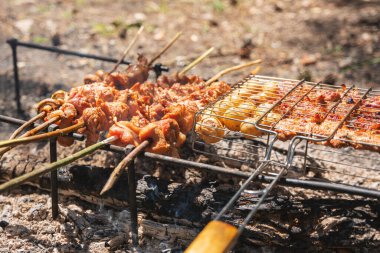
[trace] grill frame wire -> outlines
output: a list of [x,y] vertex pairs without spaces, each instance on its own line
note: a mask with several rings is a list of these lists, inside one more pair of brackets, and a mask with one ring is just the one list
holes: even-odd
[[[356,102],[354,106],[351,107],[349,111],[345,116],[338,124],[330,134],[331,135],[322,138],[318,138],[312,137],[312,133],[310,137],[297,135],[291,141],[291,145],[290,143],[288,153],[287,160],[287,164],[292,164],[292,162],[294,158],[295,149],[296,147],[302,140],[314,142],[321,142],[330,140],[335,135],[339,128],[343,125],[346,120],[351,114],[359,105],[361,102],[367,95],[372,89],[370,87],[364,94],[359,101]],[[348,89],[345,93],[345,96],[348,92]],[[332,112],[330,110],[328,113]],[[295,141],[298,140],[300,141]]]
[[[292,164],[295,154],[295,150],[298,144],[305,140],[306,142],[304,168],[306,165],[306,160],[309,142],[320,142],[330,140],[359,106],[371,91],[371,88],[366,90],[359,100],[352,106],[349,109],[344,116],[333,129],[333,130],[328,136],[320,137],[315,137],[311,134],[308,136],[297,135],[291,139],[286,157],[285,164],[279,164],[281,169],[269,183],[264,190],[261,191],[262,195],[241,224],[239,225],[237,238],[240,236],[246,226],[256,213],[261,204],[263,203],[269,193],[280,180],[286,175]],[[215,220],[221,220],[225,214],[234,204],[240,196],[247,188],[254,178],[258,177],[260,173],[263,173],[268,164],[273,163],[270,159],[270,154],[274,143],[278,137],[278,133],[274,129],[277,124],[287,115],[313,90],[318,86],[320,86],[320,82],[315,84],[305,93],[299,98],[296,101],[269,129],[261,127],[258,123],[262,120],[278,106],[284,100],[304,82],[300,82],[284,95],[281,99],[276,102],[254,122],[254,126],[258,129],[268,134],[268,144],[270,135],[274,136],[268,147],[264,160],[259,163],[257,167],[247,180],[243,183],[239,189],[230,200],[222,209],[215,218]],[[351,88],[346,89],[340,99],[331,106],[323,118],[322,123],[328,116],[328,115],[340,105],[343,99],[350,91],[354,89],[354,86],[349,87]],[[215,113],[212,115],[212,109],[210,114],[202,113],[224,99],[224,96],[223,98],[210,105],[209,107],[198,113],[195,119],[199,119],[201,114],[219,118],[221,117]],[[251,76],[238,83],[234,86],[240,88]],[[196,134],[194,130],[193,141],[193,149],[196,138]],[[233,120],[244,122],[244,119],[235,119]],[[234,243],[230,246],[233,247]]]
[[[312,135],[305,138],[306,144],[306,148],[304,154],[304,163],[303,168],[306,169],[306,160],[309,158],[307,149],[309,145],[309,141],[315,141],[313,142],[323,141],[327,139],[331,139],[340,127],[348,121],[352,122],[356,120],[358,115],[362,115],[362,113],[357,110],[363,110],[360,105],[362,100],[366,97],[373,97],[380,93],[380,90],[367,89],[367,90],[356,88],[353,86],[346,89],[340,97],[339,100],[334,102],[324,114],[323,119],[326,119],[332,111],[337,111],[343,100],[349,95],[351,95],[359,90],[360,100],[358,94],[354,94],[357,100],[354,106],[348,106],[350,110],[347,110],[347,103],[346,105],[345,111],[340,111],[340,113],[345,113],[344,117],[336,125],[333,131],[327,136],[321,136],[317,134]],[[213,111],[212,110],[213,106],[222,101],[242,87],[246,88],[248,87],[243,85],[248,82],[253,83],[257,81],[255,78],[261,79],[268,82],[273,81],[290,81],[298,87],[302,81],[287,79],[248,75],[246,78],[234,85],[231,92],[226,94],[217,101],[209,105],[201,111],[197,113],[195,119],[198,119],[203,116],[215,117],[219,119],[224,118]],[[276,107],[297,88],[293,87],[267,110],[263,113],[260,113],[261,117],[255,122],[255,127],[268,135],[266,149],[267,152],[271,138],[276,139],[278,135],[274,129],[275,125],[265,128],[262,127],[258,122],[268,115]],[[208,144],[196,137],[200,135],[195,131],[195,125],[204,126],[201,122],[194,122],[194,125],[192,133],[192,145],[193,149],[200,153],[220,157],[220,155],[211,152],[204,147],[211,146],[216,149],[228,151],[230,147],[220,147],[219,142],[214,144]],[[321,87],[315,92],[325,90],[334,91],[342,88],[338,86],[329,86],[324,84],[307,82],[303,82],[305,85],[312,85],[305,94],[297,97],[297,101],[293,101],[293,106],[274,123],[277,124],[285,116],[289,114],[298,103],[314,89]],[[259,158],[259,152],[255,153],[256,154],[247,155],[242,158],[237,159],[226,156],[222,156],[222,158],[242,162],[251,165],[257,161],[253,160],[249,160],[249,157]],[[215,129],[228,131],[226,137],[209,136],[221,139],[226,140],[228,133],[233,131],[222,128],[215,128]],[[294,156],[294,151],[295,147],[293,141],[293,145],[288,153],[288,159],[290,159],[289,155]],[[247,148],[255,146],[243,143],[244,148]],[[375,111],[375,108],[364,108],[364,110]],[[245,122],[245,120],[237,119],[231,119],[241,122]],[[255,140],[260,139],[264,137],[256,137]],[[355,141],[358,145],[363,143]],[[260,147],[256,146],[259,151]],[[240,103],[244,103],[244,101],[240,101]],[[251,151],[243,151],[243,153]],[[331,148],[332,152],[335,149]],[[213,128],[208,126],[206,127]]]

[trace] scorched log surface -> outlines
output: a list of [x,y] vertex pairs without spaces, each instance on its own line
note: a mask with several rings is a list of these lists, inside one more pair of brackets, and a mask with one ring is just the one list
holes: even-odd
[[[365,247],[374,249],[380,247],[380,221],[379,216],[380,210],[378,202],[364,199],[355,200],[349,197],[338,199],[331,197],[309,199],[305,196],[292,194],[287,190],[281,189],[268,199],[260,210],[256,219],[247,228],[237,249],[246,247],[247,245],[317,249],[334,248],[360,248]],[[167,174],[176,170],[177,174],[176,183],[162,178],[138,175],[137,196],[139,211],[143,213],[144,219],[140,224],[146,230],[152,224],[165,223],[171,229],[179,224],[189,232],[178,234],[174,232],[170,236],[174,239],[178,239],[189,243],[200,228],[204,226],[230,198],[238,186],[234,180],[220,181],[215,174],[211,174],[195,177],[191,183],[185,179],[179,180],[180,175],[187,174],[184,169],[166,168]],[[128,195],[127,178],[124,174],[112,190],[105,197],[100,197],[99,193],[106,180],[111,172],[111,168],[107,168],[84,165],[91,164],[98,159],[97,165],[105,164],[112,168],[112,155],[108,155],[106,160],[104,154],[92,157],[90,162],[83,161],[78,164],[62,168],[59,174],[60,194],[75,196],[92,203],[99,204],[104,204],[117,209],[126,208]],[[22,156],[29,147],[23,146],[11,151],[1,162],[0,177],[2,181],[29,171],[42,165],[41,160],[42,155],[47,152],[46,146],[26,158]],[[234,211],[227,214],[227,221],[234,224],[241,222],[258,196],[254,193],[246,193],[238,202]],[[146,163],[140,161],[137,165],[137,173],[142,171],[154,174],[153,168],[160,167],[152,162]],[[30,184],[44,190],[49,189],[49,176],[45,176]],[[153,236],[156,234],[147,232],[146,235]],[[158,238],[161,233],[156,230]]]

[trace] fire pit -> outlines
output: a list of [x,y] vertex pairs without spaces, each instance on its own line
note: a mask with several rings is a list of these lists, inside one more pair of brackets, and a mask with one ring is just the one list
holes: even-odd
[[[194,125],[192,140],[192,148],[199,153],[210,155],[215,158],[208,159],[209,164],[145,152],[142,157],[147,158],[145,162],[155,164],[153,161],[178,167],[194,168],[233,178],[248,179],[234,196],[231,191],[221,202],[227,204],[216,217],[217,220],[223,217],[243,192],[246,203],[240,202],[235,212],[240,212],[240,218],[250,210],[246,219],[242,223],[239,233],[242,233],[248,222],[259,209],[264,202],[268,201],[269,193],[276,184],[306,188],[314,190],[326,190],[374,198],[380,198],[380,192],[378,188],[370,189],[357,186],[358,182],[364,184],[358,178],[374,180],[377,175],[379,158],[378,153],[357,150],[352,151],[353,147],[347,147],[344,151],[325,146],[315,144],[332,138],[338,128],[328,136],[311,136],[307,134],[297,135],[290,144],[277,141],[275,129],[269,129],[259,122],[274,109],[281,101],[285,101],[290,93],[302,85],[304,81],[298,81],[264,77],[250,76],[241,82],[235,85],[232,92],[237,91],[243,86],[252,82],[258,82],[264,84],[270,82],[283,82],[289,85],[290,89],[285,96],[279,96],[276,103],[262,115],[255,127],[264,133],[260,137],[252,139],[232,132],[223,137],[219,142],[212,144],[202,141],[202,136],[198,136]],[[128,184],[128,188],[124,187],[125,196],[119,195],[115,199],[120,201],[119,206],[128,202],[131,215],[131,229],[133,241],[137,243],[137,229],[138,219],[136,202],[139,198],[139,185],[136,187],[135,169],[133,165],[128,169],[128,177],[120,180]],[[154,200],[159,205],[181,203],[183,199],[174,194],[171,201],[178,199],[172,203],[157,197],[157,192],[147,190],[140,198],[145,198],[140,204],[146,205],[150,200]],[[317,175],[323,178],[335,173],[354,178],[351,185],[342,184],[311,179]],[[57,173],[52,173],[51,177],[52,207],[53,217],[57,217],[58,211]],[[270,184],[263,191],[254,192],[245,189],[254,178]],[[157,187],[159,193],[165,191],[160,180],[148,177],[143,180],[151,188]],[[131,147],[123,148],[107,144],[104,149],[110,151],[123,154],[131,152]],[[50,161],[54,162],[57,158],[56,139],[50,139]],[[347,166],[354,166],[359,167],[368,174],[358,175],[347,171]],[[22,124],[23,121],[1,115],[0,120],[14,124]],[[207,110],[214,105],[210,105],[200,112],[197,117],[208,115],[215,116]],[[356,108],[358,101],[339,124],[341,126]],[[168,216],[173,209],[179,212],[178,208],[169,208],[166,212],[161,210],[163,217]],[[320,84],[307,83],[306,85],[312,89],[319,87],[328,87]],[[85,175],[91,178],[90,174],[99,179],[105,177],[93,171]],[[78,140],[83,140],[84,136],[76,133],[70,136]],[[369,157],[373,160],[364,165],[355,159],[362,159],[369,160]],[[244,168],[245,172],[228,168],[237,166]],[[362,91],[363,97],[370,95],[372,91]],[[273,201],[281,203],[281,197],[274,197]],[[18,83],[17,68],[15,68],[16,88]],[[339,106],[340,101],[335,103],[330,111]],[[302,94],[297,104],[308,94]],[[216,211],[223,206],[216,204]],[[228,166],[216,166],[222,162]],[[332,159],[325,159],[326,154]],[[144,183],[139,180],[140,187]],[[54,131],[54,125],[49,130]],[[180,193],[186,195],[186,190]],[[364,143],[364,145],[371,145],[371,143]],[[209,184],[204,188],[211,188]],[[75,184],[69,187],[77,187]],[[189,151],[193,157],[193,152]],[[47,186],[45,180],[44,187]],[[252,201],[257,204],[252,205]],[[182,212],[181,216],[187,212]],[[204,220],[204,217],[198,219]]]

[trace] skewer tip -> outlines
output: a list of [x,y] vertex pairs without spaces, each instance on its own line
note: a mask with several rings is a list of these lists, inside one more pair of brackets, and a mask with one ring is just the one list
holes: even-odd
[[122,173],[122,171],[128,168],[127,166],[133,161],[135,157],[147,147],[150,143],[147,139],[141,143],[120,162],[114,170],[108,179],[106,183],[102,189],[100,193],[100,195],[104,195],[103,194],[111,189]]

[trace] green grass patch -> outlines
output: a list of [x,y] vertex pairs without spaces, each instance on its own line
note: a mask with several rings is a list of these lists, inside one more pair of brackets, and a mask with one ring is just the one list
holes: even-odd
[[225,6],[223,2],[220,0],[213,0],[212,5],[213,9],[218,12],[223,12],[225,10]]
[[38,44],[45,44],[49,42],[49,38],[45,37],[46,36],[36,35],[38,36],[34,36],[32,39],[32,42]]
[[109,24],[101,23],[95,23],[92,27],[92,31],[102,36],[111,36],[115,34],[117,30],[115,26]]

